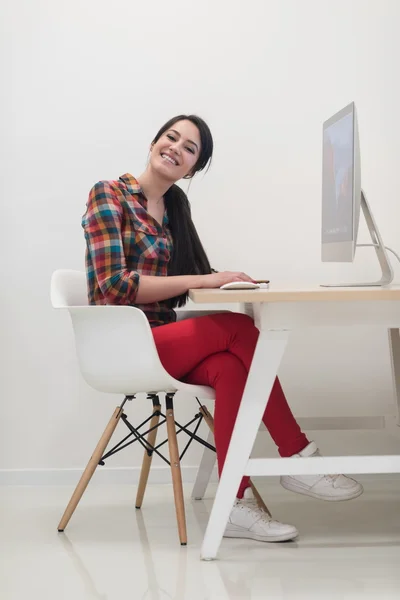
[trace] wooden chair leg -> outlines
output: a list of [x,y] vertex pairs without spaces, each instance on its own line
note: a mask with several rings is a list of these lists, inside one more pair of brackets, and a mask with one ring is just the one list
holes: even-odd
[[[202,405],[199,411],[203,416],[204,419],[211,431],[214,433],[214,420],[211,414],[208,410],[206,406]],[[263,500],[261,496],[252,482],[250,482],[253,493],[257,501],[258,506],[261,508],[271,517],[271,513]]]
[[178,527],[179,537],[181,545],[187,545],[187,537],[185,511],[181,472],[179,454],[173,408],[172,403],[172,399],[167,399],[166,421],[171,469],[177,521]]
[[[136,509],[140,509],[142,504],[146,488],[152,461],[153,453],[149,455],[145,449],[142,464],[135,505]],[[157,434],[157,427],[151,431],[150,431],[147,437],[147,441],[150,447],[155,445]],[[150,422],[150,429],[158,425],[160,416],[159,414],[154,414]],[[154,405],[153,413],[158,413],[161,409],[161,405]]]
[[123,413],[123,410],[119,407],[117,407],[114,412],[87,465],[70,500],[58,526],[58,531],[62,533],[65,529],[77,506],[96,469],[105,449],[108,444]]

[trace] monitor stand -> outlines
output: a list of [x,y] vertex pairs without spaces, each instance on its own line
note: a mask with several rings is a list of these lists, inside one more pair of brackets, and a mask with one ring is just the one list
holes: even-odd
[[372,244],[357,244],[356,247],[363,247],[370,246],[374,247],[381,269],[382,274],[380,280],[375,282],[351,283],[329,284],[322,285],[321,287],[357,287],[380,286],[385,286],[390,284],[393,280],[394,275],[393,270],[388,258],[387,252],[373,216],[365,194],[362,189],[361,194],[361,206],[368,228],[372,240]]

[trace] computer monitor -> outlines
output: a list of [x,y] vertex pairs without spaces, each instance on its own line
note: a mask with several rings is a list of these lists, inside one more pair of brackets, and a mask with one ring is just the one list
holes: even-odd
[[[322,207],[321,254],[323,262],[353,262],[357,246],[374,246],[382,271],[382,278],[378,281],[368,283],[328,284],[332,286],[354,286],[387,285],[393,280],[393,271],[387,256],[386,250],[373,217],[364,192],[361,186],[361,178],[360,149],[357,116],[355,103],[352,102],[323,123],[323,158],[322,181]],[[372,244],[357,244],[357,239],[360,215],[360,208],[362,208],[372,240]]]
[[322,262],[352,262],[354,258],[357,238],[361,200],[361,176],[360,155],[356,108],[354,101],[323,123],[323,128],[322,227]]

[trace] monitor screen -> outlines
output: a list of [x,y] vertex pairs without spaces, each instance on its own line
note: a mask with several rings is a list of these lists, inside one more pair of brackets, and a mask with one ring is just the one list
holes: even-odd
[[353,197],[354,149],[354,113],[352,109],[349,113],[332,122],[325,123],[323,133],[323,175],[322,198],[322,242],[329,243],[351,241],[353,237]]

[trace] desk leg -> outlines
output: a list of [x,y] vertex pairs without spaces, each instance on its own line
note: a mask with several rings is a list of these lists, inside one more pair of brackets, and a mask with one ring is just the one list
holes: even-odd
[[388,329],[389,339],[389,343],[391,362],[392,367],[393,387],[395,401],[397,405],[397,425],[400,426],[400,329]]
[[275,331],[261,330],[236,421],[221,477],[207,527],[201,551],[201,559],[206,560],[212,560],[216,557],[241,480],[246,471],[246,466],[252,450],[264,411],[266,407],[285,349],[289,335],[289,331]]

